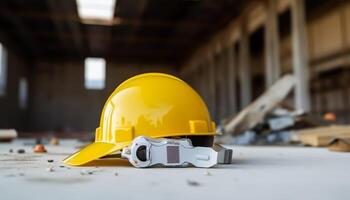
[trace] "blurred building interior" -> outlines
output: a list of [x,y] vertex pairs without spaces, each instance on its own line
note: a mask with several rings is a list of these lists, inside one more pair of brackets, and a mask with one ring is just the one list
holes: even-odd
[[105,101],[117,85],[133,75],[145,72],[164,72],[179,76],[195,88],[205,101],[213,117],[218,124],[232,117],[254,100],[284,74],[294,73],[298,80],[293,94],[288,97],[289,106],[321,116],[325,113],[332,112],[337,116],[337,123],[344,124],[350,122],[350,33],[350,1],[342,0],[268,0],[264,1],[224,0],[217,1],[207,0],[108,0],[104,1],[90,0],[65,1],[53,0],[2,0],[0,7],[0,128],[14,128],[22,132],[72,131],[93,132],[98,125],[101,110]]

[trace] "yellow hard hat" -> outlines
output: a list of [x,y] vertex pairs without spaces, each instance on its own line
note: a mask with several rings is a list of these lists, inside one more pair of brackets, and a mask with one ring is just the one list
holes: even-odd
[[207,107],[201,98],[190,86],[180,79],[170,75],[161,73],[147,73],[132,77],[118,86],[108,99],[101,114],[100,125],[96,130],[95,137],[95,142],[75,153],[64,160],[67,165],[81,165],[120,150],[132,143],[133,139],[139,136],[144,136],[156,138],[171,137],[198,136],[211,136],[215,135],[215,123],[211,121]]

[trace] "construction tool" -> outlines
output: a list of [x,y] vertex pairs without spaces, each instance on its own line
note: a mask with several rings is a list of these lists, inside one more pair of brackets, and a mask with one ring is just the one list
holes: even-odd
[[155,166],[159,165],[169,167],[174,167],[178,166],[182,167],[187,166],[190,164],[196,167],[208,168],[214,166],[219,163],[224,164],[230,164],[232,160],[232,149],[226,149],[220,145],[216,145],[212,148],[208,147],[194,147],[190,139],[183,138],[181,139],[170,139],[164,138],[154,139],[141,136],[134,139],[132,145],[123,149],[122,154],[122,158],[127,158],[132,165],[139,168]]

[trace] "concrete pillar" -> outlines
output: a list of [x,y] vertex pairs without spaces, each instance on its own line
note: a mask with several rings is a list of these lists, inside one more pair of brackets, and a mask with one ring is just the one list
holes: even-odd
[[266,3],[266,12],[267,16],[265,24],[265,66],[266,88],[268,88],[279,78],[280,74],[280,55],[279,40],[278,19],[277,4],[277,0],[267,0]]
[[215,113],[214,118],[218,125],[220,122],[222,112],[221,107],[222,104],[221,99],[221,94],[222,90],[221,85],[221,75],[222,77],[221,70],[221,64],[220,55],[218,54],[217,53],[214,57],[215,75],[215,97],[214,95],[215,103]]
[[209,55],[208,59],[208,78],[207,83],[208,81],[208,86],[209,92],[208,90],[209,98],[209,109],[212,117],[214,117],[216,113],[216,88],[215,67],[214,57]]
[[199,66],[199,74],[198,74],[200,82],[199,85],[200,83],[200,88],[201,94],[200,94],[202,98],[205,102],[207,105],[208,101],[208,88],[206,82],[207,84],[207,80],[206,75],[207,71],[204,65],[201,63]]
[[301,109],[305,111],[310,111],[310,105],[309,82],[309,77],[308,54],[308,47],[306,31],[305,5],[304,0],[293,0],[291,2],[292,36],[293,70],[297,80],[296,82],[295,95],[295,105],[296,109]]
[[219,106],[220,110],[220,119],[227,117],[228,111],[228,107],[227,98],[228,100],[227,77],[228,77],[227,72],[226,51],[222,51],[219,56],[218,64],[219,70],[218,68],[219,74],[219,76],[217,76],[218,80],[218,84],[220,95],[219,93],[219,98],[220,102],[218,106]]
[[251,77],[250,59],[249,46],[249,33],[247,32],[247,28],[244,20],[240,28],[240,34],[239,47],[240,45],[239,52],[239,67],[240,89],[240,96],[241,108],[245,107],[251,102],[252,98]]
[[208,76],[209,76],[208,74],[210,73],[208,69],[208,65],[207,63],[203,63],[202,70],[203,73],[202,78],[202,83],[204,91],[205,97],[204,96],[205,100],[205,101],[209,109],[210,101],[209,87],[208,80]]
[[226,57],[227,59],[227,66],[228,82],[227,80],[228,92],[228,115],[231,115],[236,114],[237,110],[237,106],[236,95],[237,91],[236,90],[236,53],[234,47],[234,45],[232,45],[228,48]]

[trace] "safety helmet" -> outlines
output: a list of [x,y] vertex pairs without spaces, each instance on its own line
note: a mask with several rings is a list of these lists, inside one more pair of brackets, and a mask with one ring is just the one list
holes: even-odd
[[147,73],[135,76],[125,81],[118,86],[108,99],[104,106],[100,120],[100,126],[96,129],[95,136],[95,142],[89,145],[65,159],[64,162],[69,165],[81,165],[121,150],[131,144],[134,138],[140,136],[144,136],[154,138],[181,137],[206,136],[211,136],[215,135],[215,124],[211,119],[207,107],[199,95],[187,84],[178,78],[171,75],[160,73]]

